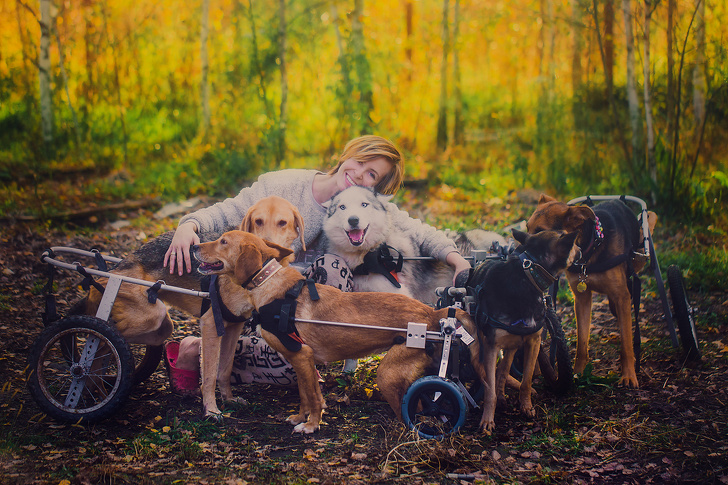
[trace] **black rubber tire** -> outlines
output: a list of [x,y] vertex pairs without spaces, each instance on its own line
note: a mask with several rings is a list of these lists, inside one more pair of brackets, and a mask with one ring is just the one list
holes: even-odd
[[456,384],[451,381],[435,376],[426,376],[419,379],[412,384],[404,395],[401,408],[403,420],[408,427],[415,430],[423,439],[440,439],[459,430],[465,422],[467,411],[467,406],[463,394]]
[[671,265],[667,271],[667,277],[673,308],[673,317],[677,322],[681,343],[688,359],[693,361],[700,360],[701,356],[692,310],[689,304],[686,293],[682,274],[679,268],[675,265]]
[[131,347],[135,362],[135,366],[133,376],[133,387],[148,379],[157,369],[164,353],[164,346],[140,345],[136,345],[132,344]]
[[[134,360],[128,342],[112,327],[93,316],[75,315],[58,321],[44,329],[31,347],[28,358],[28,386],[30,394],[44,413],[59,421],[91,423],[111,416],[122,406],[129,394],[133,381]],[[82,363],[85,344],[98,338],[99,345],[85,367]]]
[[559,320],[553,311],[549,309],[547,312],[547,319],[542,336],[542,341],[538,359],[540,369],[546,383],[550,388],[550,390],[558,394],[564,394],[569,390],[573,383],[573,368],[568,346],[563,329]]

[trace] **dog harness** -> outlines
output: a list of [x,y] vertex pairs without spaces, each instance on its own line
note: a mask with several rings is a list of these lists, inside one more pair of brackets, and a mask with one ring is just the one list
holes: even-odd
[[[364,275],[374,273],[384,275],[391,284],[397,288],[401,288],[397,275],[402,270],[403,262],[403,257],[401,253],[394,248],[383,242],[377,249],[370,251],[364,256],[363,263],[353,270],[353,275]],[[396,260],[390,251],[396,252]]]
[[[502,329],[512,334],[521,336],[530,335],[541,330],[544,325],[543,319],[536,321],[536,325],[531,327],[522,319],[513,322],[507,323],[498,320],[489,315],[488,311],[484,302],[483,293],[486,291],[483,284],[478,284],[475,289],[476,301],[476,306],[475,315],[477,324],[483,328],[487,328],[491,330]],[[556,278],[530,255],[525,251],[517,253],[523,269],[529,281],[542,295],[542,300],[544,305],[548,310],[548,306],[543,295],[556,280]],[[505,260],[506,255],[501,253],[501,261]]]
[[[203,279],[203,291],[209,291],[209,300],[204,298],[201,307],[201,315],[211,308],[212,310],[218,337],[222,337],[225,333],[225,328],[224,321],[232,323],[239,323],[249,320],[248,318],[235,314],[228,309],[222,300],[219,290],[218,275],[211,275],[207,283],[207,288],[205,288],[206,279]],[[269,278],[279,271],[282,267],[276,259],[272,258],[263,265],[260,270],[250,276],[241,286],[248,290],[261,285]]]
[[289,351],[298,352],[301,348],[303,342],[295,326],[295,317],[298,297],[304,285],[308,287],[310,299],[315,302],[320,299],[313,280],[309,279],[301,279],[287,291],[283,299],[277,299],[261,307],[253,313],[252,322],[253,326],[259,325],[265,330],[274,334]]

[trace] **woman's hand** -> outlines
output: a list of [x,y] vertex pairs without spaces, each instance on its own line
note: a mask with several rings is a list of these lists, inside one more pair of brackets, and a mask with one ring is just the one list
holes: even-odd
[[170,246],[164,256],[163,267],[167,267],[168,262],[171,275],[176,267],[179,275],[183,275],[186,266],[188,273],[192,271],[192,265],[190,253],[190,246],[200,244],[200,239],[196,232],[197,227],[195,223],[191,222],[187,222],[179,226],[175,232]]
[[446,257],[446,262],[454,269],[453,286],[463,286],[465,282],[460,280],[464,279],[462,275],[459,279],[458,277],[460,275],[465,271],[465,275],[469,276],[469,272],[471,268],[471,264],[466,260],[456,251],[451,251]]

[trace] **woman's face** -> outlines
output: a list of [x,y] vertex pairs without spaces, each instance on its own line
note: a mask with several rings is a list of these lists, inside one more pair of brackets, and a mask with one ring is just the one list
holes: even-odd
[[337,183],[337,188],[342,191],[349,187],[354,185],[368,187],[372,187],[391,171],[392,167],[391,163],[383,157],[379,157],[366,162],[360,162],[353,159],[348,159],[343,162],[336,173]]

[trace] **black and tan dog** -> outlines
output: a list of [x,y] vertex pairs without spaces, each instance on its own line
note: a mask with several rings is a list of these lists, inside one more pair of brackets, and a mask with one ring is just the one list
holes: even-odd
[[[173,322],[169,316],[167,306],[172,306],[198,317],[204,308],[202,298],[182,293],[160,290],[156,300],[152,302],[149,297],[146,286],[130,283],[122,283],[111,311],[111,319],[115,322],[116,328],[129,343],[156,346],[161,345],[173,333]],[[171,273],[162,266],[165,253],[169,247],[174,233],[168,232],[153,239],[134,252],[117,265],[110,273],[153,282],[163,280],[166,285],[196,290],[208,290],[203,285],[204,275],[198,271],[199,263],[192,257],[193,272],[180,275],[175,271]],[[283,247],[289,247],[299,236],[305,251],[303,239],[304,225],[299,211],[288,201],[276,196],[261,199],[249,209],[240,227]],[[221,393],[224,400],[233,400],[230,382],[235,346],[244,326],[243,319],[250,317],[253,307],[246,292],[225,292],[224,304],[242,321],[231,323],[222,343],[223,365],[215,373],[219,377]],[[74,314],[96,314],[103,295],[93,286],[88,295],[70,311]],[[203,242],[217,239],[221,234],[203,233],[199,237]],[[289,250],[283,264],[290,262],[292,254]],[[103,278],[98,281],[105,287],[107,281]]]
[[[592,208],[585,206],[570,206],[542,193],[536,209],[527,222],[528,232],[534,234],[547,230],[563,231],[577,234],[576,242],[581,254],[567,273],[569,284],[574,294],[577,329],[577,353],[575,363],[575,372],[582,373],[588,361],[588,346],[591,322],[592,291],[608,295],[610,310],[616,318],[621,340],[621,378],[618,384],[630,387],[639,387],[635,366],[631,304],[631,294],[628,285],[628,275],[641,271],[646,261],[642,248],[641,228],[634,213],[621,200],[612,200],[600,203]],[[658,219],[654,212],[648,212],[648,225],[651,233]]]
[[[505,403],[504,389],[515,353],[520,348],[524,349],[523,373],[519,393],[520,409],[525,416],[533,417],[535,413],[532,403],[532,381],[541,344],[541,330],[545,324],[547,309],[544,294],[557,277],[570,263],[574,253],[576,234],[565,234],[552,231],[544,231],[534,236],[514,229],[513,236],[521,244],[504,259],[489,259],[478,265],[474,270],[468,282],[475,290],[477,300],[476,321],[480,329],[486,336],[485,368],[487,372],[483,414],[483,420],[486,428],[493,428],[496,402]],[[503,350],[503,357],[496,367],[496,360],[499,350]]]
[[[367,292],[343,292],[330,286],[306,283],[302,275],[293,267],[282,267],[274,262],[286,256],[280,248],[267,245],[257,237],[243,232],[234,231],[224,234],[218,241],[200,244],[192,254],[201,261],[201,271],[225,276],[238,282],[228,289],[236,292],[247,288],[252,305],[263,314],[267,314],[268,305],[278,301],[295,308],[295,323],[287,319],[294,314],[276,309],[277,321],[272,327],[262,323],[261,333],[266,342],[292,364],[297,376],[301,404],[299,412],[288,417],[287,421],[294,425],[294,432],[311,433],[319,428],[325,403],[318,381],[315,364],[362,357],[389,350],[380,362],[377,374],[377,387],[400,419],[402,399],[410,385],[433,364],[433,357],[424,349],[406,347],[404,335],[409,322],[425,323],[429,331],[440,331],[440,320],[447,317],[448,309],[438,310],[404,295]],[[215,400],[215,368],[220,342],[212,316],[208,313],[201,318],[203,365],[203,405],[206,415],[220,415]],[[483,342],[470,315],[458,309],[455,317],[474,340],[469,346],[472,363],[480,380],[485,379],[485,370],[481,361]],[[357,325],[352,327],[319,323],[323,321]],[[372,327],[401,328],[402,333]],[[493,426],[492,420],[484,425],[488,432]],[[292,287],[296,298],[291,302]],[[229,290],[220,286],[221,294]]]

